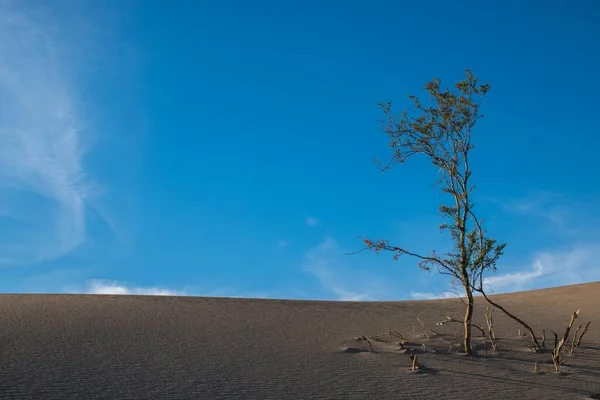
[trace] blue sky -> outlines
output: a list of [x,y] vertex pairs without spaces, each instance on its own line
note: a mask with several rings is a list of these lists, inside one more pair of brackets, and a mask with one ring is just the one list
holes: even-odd
[[594,1],[521,2],[279,1],[158,2],[154,1],[60,2],[0,1],[0,241],[1,292],[183,294],[187,295],[350,300],[420,299],[445,295],[451,288],[445,278],[419,270],[410,257],[394,262],[389,254],[344,255],[363,247],[357,236],[381,237],[419,252],[445,251],[450,242],[437,230],[439,195],[432,187],[436,174],[420,159],[381,174],[372,160],[389,156],[386,136],[380,131],[378,102],[391,101],[398,112],[408,106],[407,94],[420,94],[423,85],[437,75],[448,86],[462,78],[467,67],[492,87],[483,106],[484,119],[475,127],[473,160],[476,207],[492,236],[509,244],[489,284],[498,292],[600,280],[600,179],[598,108],[600,57],[600,5]]

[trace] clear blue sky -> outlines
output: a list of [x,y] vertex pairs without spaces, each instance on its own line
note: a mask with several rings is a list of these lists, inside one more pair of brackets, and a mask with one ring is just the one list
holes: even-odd
[[593,1],[507,1],[501,2],[449,1],[170,1],[43,1],[0,1],[0,229],[1,292],[144,293],[322,299],[406,299],[439,296],[451,288],[446,279],[420,270],[410,257],[394,262],[388,254],[343,255],[363,246],[356,236],[380,237],[423,253],[446,250],[449,243],[438,231],[436,176],[423,160],[416,160],[382,175],[371,159],[389,157],[386,136],[380,131],[378,102],[392,101],[397,112],[408,106],[407,94],[420,94],[424,83],[437,76],[448,86],[461,79],[467,67],[492,87],[483,106],[484,119],[475,127],[473,163],[477,208],[491,235],[509,244],[490,285],[498,292],[600,280],[600,178],[598,109],[600,105],[600,3]]

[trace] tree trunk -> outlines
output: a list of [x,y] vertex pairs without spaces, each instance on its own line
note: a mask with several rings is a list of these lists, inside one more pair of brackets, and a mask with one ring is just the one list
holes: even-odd
[[471,323],[473,314],[474,304],[472,292],[470,286],[465,287],[466,295],[466,308],[464,320],[464,339],[463,343],[465,354],[471,354]]

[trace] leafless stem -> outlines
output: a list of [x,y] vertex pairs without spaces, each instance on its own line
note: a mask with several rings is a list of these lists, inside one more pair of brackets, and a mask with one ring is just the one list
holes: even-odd
[[583,327],[583,325],[579,325],[574,334],[571,342],[568,349],[569,355],[573,355],[574,349],[576,346],[576,342],[578,338],[578,334],[579,330]]
[[545,329],[543,329],[542,332],[542,336],[541,341],[542,349],[545,349]]
[[[442,326],[445,324],[450,322],[464,324],[464,321],[459,320],[449,317],[451,316],[446,315],[446,320],[443,320],[435,323],[437,324],[435,325]],[[477,328],[481,333],[482,337],[485,337],[485,332],[484,328],[480,326],[473,322],[471,322],[470,326]]]
[[449,347],[449,351],[451,354],[454,350],[454,346],[450,341],[446,340],[444,340],[444,344],[445,342]]
[[411,353],[410,354],[410,358],[412,362],[411,370],[414,371],[418,370],[419,369],[418,358],[415,354]]
[[554,364],[556,372],[560,372],[560,353],[564,345],[567,341],[569,336],[570,331],[575,320],[578,316],[580,309],[573,313],[573,314],[561,340],[557,344],[558,338],[557,333],[553,331],[555,338],[555,345],[552,356],[552,360]]
[[387,336],[389,342],[393,341],[393,337],[400,339],[401,342],[406,343],[407,341],[403,336],[403,335],[398,332],[392,331],[387,331],[387,332],[377,335],[371,337],[371,339],[374,339],[383,336]]
[[579,347],[582,339],[586,332],[587,332],[591,321],[588,321],[588,322],[585,327],[583,331],[579,337],[576,344],[576,347]]
[[373,349],[372,344],[370,339],[365,336],[361,336],[356,338],[356,340],[360,342],[366,342],[369,346],[371,352],[373,352]]
[[421,317],[417,317],[418,322],[419,321],[423,334],[422,334],[425,339],[429,340],[430,338],[427,327],[426,326],[423,319]]
[[493,306],[499,309],[508,316],[520,324],[528,330],[530,334],[531,338],[534,343],[536,349],[540,349],[539,343],[531,327],[522,320],[513,314],[497,303],[490,299],[480,285],[478,288],[473,287],[473,290],[482,294],[486,301]]
[[494,352],[497,348],[497,344],[495,332],[493,322],[493,315],[494,309],[492,309],[488,307],[486,307],[485,315],[486,321],[488,328],[488,335],[490,339]]

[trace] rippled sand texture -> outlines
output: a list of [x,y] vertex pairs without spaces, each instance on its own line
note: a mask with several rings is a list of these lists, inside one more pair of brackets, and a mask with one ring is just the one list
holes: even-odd
[[[459,299],[395,302],[333,302],[177,297],[79,295],[0,295],[0,399],[400,399],[582,399],[593,393],[600,393],[600,282],[495,296],[495,300],[525,319],[539,333],[546,328],[546,345],[553,346],[552,328],[561,336],[572,312],[582,309],[574,327],[591,320],[590,329],[572,356],[564,355],[565,363],[560,374],[555,373],[548,353],[534,353],[527,338],[518,337],[519,326],[497,311],[494,315],[500,350],[494,355],[482,339],[474,339],[479,356],[466,357],[450,351],[450,344],[460,344],[460,324],[434,325],[448,315],[460,320],[463,309]],[[417,354],[421,369],[411,373],[409,355],[401,352],[396,336],[379,335],[389,331],[398,332],[408,340],[407,346]],[[476,321],[485,326],[483,299],[477,299]],[[430,340],[424,339],[416,317],[421,317],[430,330]],[[372,339],[373,351],[365,351],[369,344],[355,339],[363,335]],[[539,373],[533,373],[536,359],[539,363]]]

